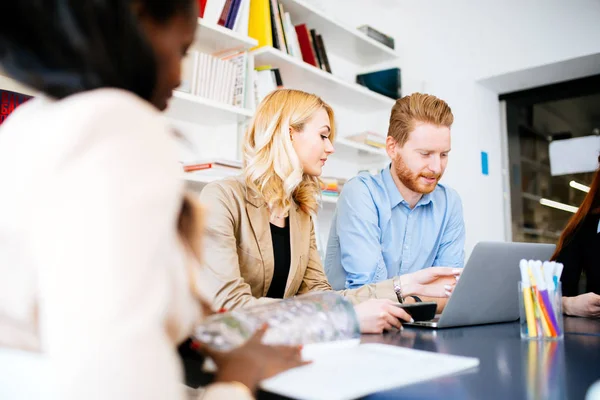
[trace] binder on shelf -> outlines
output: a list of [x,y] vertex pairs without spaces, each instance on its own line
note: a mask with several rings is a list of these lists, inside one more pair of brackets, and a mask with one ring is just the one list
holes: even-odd
[[311,43],[310,34],[306,25],[307,24],[300,24],[295,27],[302,55],[302,59],[307,63],[316,67],[318,67],[315,53]]
[[271,25],[273,40],[273,46],[278,49],[286,53],[288,52],[284,36],[280,17],[279,16],[279,9],[277,0],[270,0],[270,7]]
[[250,0],[250,13],[248,35],[258,41],[256,48],[266,46],[273,46],[273,42],[270,9],[270,0]]
[[323,39],[321,35],[317,35],[317,49],[322,61],[322,69],[326,70],[327,72],[332,73],[324,43]]
[[395,100],[401,98],[401,71],[398,67],[389,69],[357,75],[356,82],[361,85],[366,87],[371,90]]
[[310,32],[310,36],[311,44],[313,48],[315,56],[316,56],[317,64],[316,66],[321,69],[324,69],[324,63],[318,50],[317,43],[317,34],[315,29],[311,29]]

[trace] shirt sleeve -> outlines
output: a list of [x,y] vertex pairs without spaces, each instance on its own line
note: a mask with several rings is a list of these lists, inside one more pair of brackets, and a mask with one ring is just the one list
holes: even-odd
[[42,195],[30,213],[31,255],[40,267],[38,273],[41,346],[50,361],[52,379],[58,391],[57,398],[68,400],[91,399],[183,399],[182,374],[174,346],[166,331],[166,313],[171,296],[168,270],[176,237],[176,220],[181,204],[181,185],[173,145],[164,125],[150,108],[136,99],[123,100],[123,93],[83,107],[75,106],[63,130],[73,131],[68,136],[62,132],[56,142],[62,143],[56,163],[47,166],[39,190]]
[[448,210],[449,214],[449,219],[442,235],[440,245],[432,266],[442,266],[460,268],[464,267],[465,226],[463,216],[462,204],[458,194],[453,192],[453,206]]
[[358,288],[366,284],[382,281],[388,278],[387,270],[383,257],[380,240],[381,234],[377,209],[367,186],[360,179],[353,179],[345,185],[342,193],[337,204],[337,213],[336,228],[339,239],[341,256],[341,264],[346,273],[346,288],[351,289]]

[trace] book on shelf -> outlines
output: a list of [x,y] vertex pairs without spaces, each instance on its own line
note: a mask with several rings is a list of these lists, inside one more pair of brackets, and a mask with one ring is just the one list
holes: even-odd
[[[299,399],[350,399],[364,397],[368,394],[468,370],[480,365],[478,359],[434,353],[375,343],[361,343],[359,321],[352,303],[344,297],[331,291],[310,293],[286,299],[209,316],[197,326],[193,335],[196,340],[217,351],[229,351],[242,345],[266,322],[269,326],[261,342],[272,345],[302,345],[302,358],[313,363],[292,369],[261,382],[261,388],[272,393]],[[399,374],[381,372],[397,370],[398,365],[405,363],[411,368]]]
[[356,80],[357,83],[375,92],[395,100],[401,98],[401,72],[400,68],[391,68],[388,69],[357,75]]
[[321,179],[321,192],[323,196],[337,198],[340,194],[347,179],[331,177],[325,177]]
[[249,12],[251,0],[199,0],[199,15],[205,24],[222,26],[232,30],[245,36],[248,35],[248,23],[250,16]]
[[294,25],[292,24],[291,17],[289,12],[284,12],[284,28],[288,49],[289,54],[298,59],[302,61],[302,54]]
[[345,137],[345,139],[355,142],[367,145],[376,148],[385,149],[386,145],[386,136],[381,135],[377,133],[368,131],[359,133]]
[[295,25],[295,30],[297,34],[298,40],[300,47],[303,61],[318,68],[316,54],[311,42],[311,36],[306,24]]
[[321,68],[326,71],[330,73],[332,73],[324,42],[322,36],[323,35],[318,34],[316,35],[317,47],[317,53],[320,54],[321,64]]
[[384,34],[379,31],[368,25],[363,25],[356,28],[365,34],[369,37],[386,46],[394,50],[395,46],[394,38],[388,35]]
[[204,160],[193,163],[182,163],[182,168],[185,173],[200,173],[204,174],[209,173],[215,173],[224,176],[234,176],[240,174],[242,170],[242,162],[240,161],[220,159],[215,159],[213,160]]
[[314,29],[310,29],[305,23],[294,25],[290,13],[285,11],[284,6],[277,0],[251,0],[252,10],[250,17],[250,26],[249,35],[259,42],[258,47],[270,46],[327,72],[332,73],[324,42],[324,38]]
[[258,41],[256,48],[266,46],[273,47],[273,41],[271,21],[270,0],[251,0],[250,5],[250,11],[248,35]]
[[238,107],[252,109],[254,105],[252,97],[247,94],[247,90],[252,90],[253,83],[249,81],[248,76],[253,68],[253,58],[245,51],[238,52],[232,51],[226,51],[213,55],[191,51],[184,60],[182,68],[182,83],[178,90],[195,96]]

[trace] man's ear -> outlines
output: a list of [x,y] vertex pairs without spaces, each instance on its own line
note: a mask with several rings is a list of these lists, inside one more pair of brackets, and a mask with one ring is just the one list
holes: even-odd
[[387,136],[386,141],[386,151],[390,159],[394,160],[396,158],[397,142],[392,136]]

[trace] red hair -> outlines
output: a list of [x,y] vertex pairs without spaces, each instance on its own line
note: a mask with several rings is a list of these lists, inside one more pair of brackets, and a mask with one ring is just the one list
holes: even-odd
[[[588,214],[596,214],[600,213],[600,168],[594,175],[589,191],[578,210],[570,219],[562,233],[557,244],[556,249],[550,260],[556,260],[556,259],[562,250],[573,238],[577,230],[585,219]],[[600,165],[600,155],[598,158],[598,162]]]

